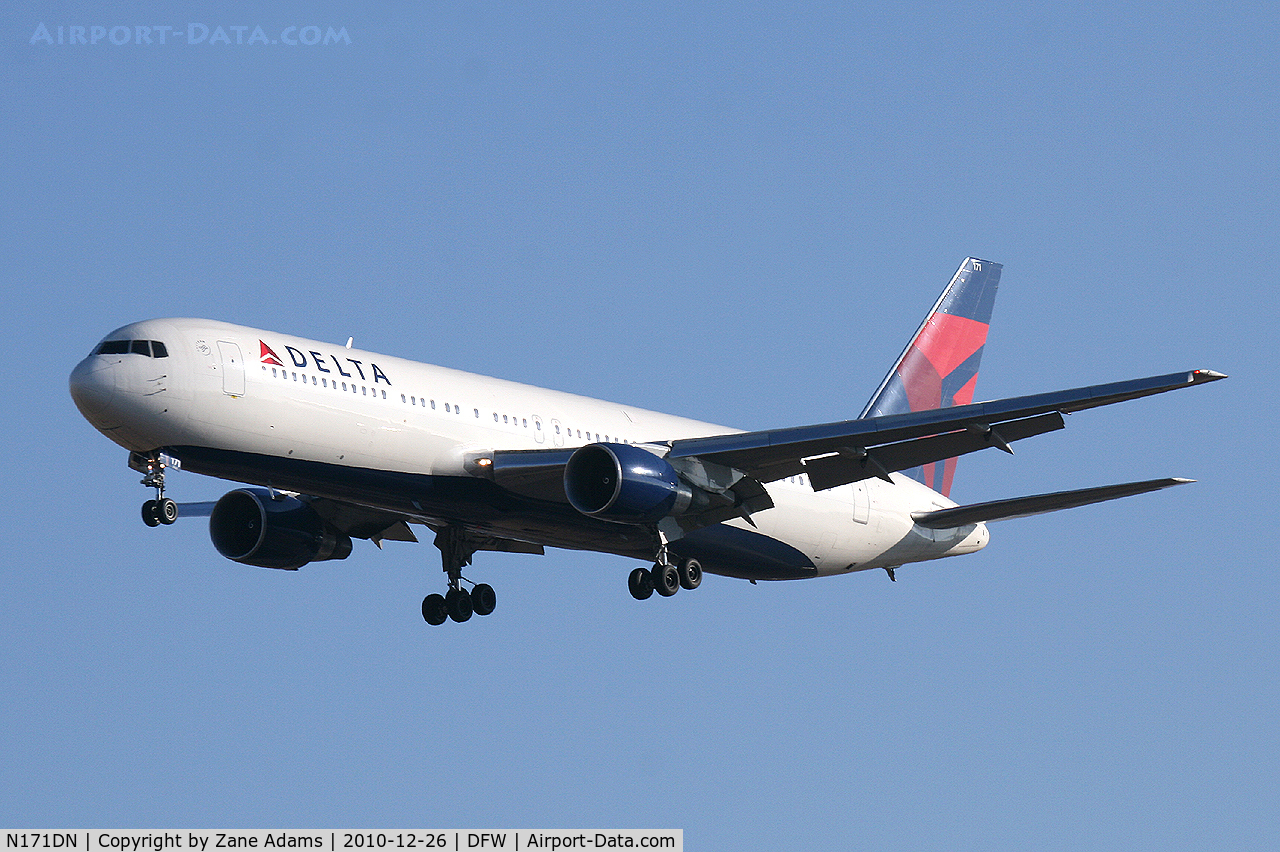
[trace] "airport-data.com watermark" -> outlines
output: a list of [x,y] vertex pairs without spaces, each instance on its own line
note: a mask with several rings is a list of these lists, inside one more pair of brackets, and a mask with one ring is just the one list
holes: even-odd
[[352,41],[345,27],[311,25],[265,28],[260,25],[211,25],[195,21],[183,26],[144,25],[47,25],[43,21],[35,27],[28,44],[38,46],[166,46],[173,45],[196,46],[317,46],[350,45]]

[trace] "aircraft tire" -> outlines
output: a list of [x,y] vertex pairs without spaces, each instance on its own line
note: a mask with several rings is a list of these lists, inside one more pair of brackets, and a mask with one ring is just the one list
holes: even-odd
[[490,585],[481,583],[475,586],[470,593],[474,614],[481,616],[486,616],[492,613],[496,607],[496,594]]
[[448,617],[448,612],[444,597],[438,594],[431,594],[424,598],[422,605],[422,614],[425,621],[430,624],[436,626],[443,624]]
[[668,564],[657,564],[652,571],[654,589],[660,596],[669,597],[675,594],[680,589],[680,579],[676,567]]
[[468,621],[472,616],[474,609],[470,594],[462,589],[451,589],[445,597],[445,601],[449,616],[456,622],[461,623]]
[[681,587],[687,590],[692,590],[697,588],[701,584],[703,573],[700,563],[695,559],[691,558],[686,560],[680,565],[679,572],[679,580]]
[[631,572],[628,578],[628,587],[631,595],[637,600],[646,600],[651,596],[654,590],[654,585],[652,575],[647,568],[639,567]]
[[142,505],[141,512],[142,518],[145,524],[150,527],[158,526],[161,522],[160,508],[157,500],[147,500]]
[[160,523],[166,525],[170,525],[176,522],[179,514],[179,510],[177,505],[172,499],[164,498],[158,501],[158,506],[157,515]]

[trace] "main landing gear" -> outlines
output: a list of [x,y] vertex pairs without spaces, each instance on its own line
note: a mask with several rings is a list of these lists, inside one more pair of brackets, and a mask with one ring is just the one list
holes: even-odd
[[445,526],[438,531],[434,542],[441,552],[443,569],[448,576],[448,590],[445,595],[433,594],[426,596],[422,603],[422,616],[428,624],[439,625],[450,619],[459,623],[469,620],[473,614],[483,616],[491,614],[496,606],[496,596],[492,587],[487,584],[473,584],[469,592],[462,584],[467,581],[461,575],[462,568],[469,564],[480,543],[471,538],[461,527]]
[[633,570],[628,577],[628,587],[631,594],[637,600],[646,600],[656,591],[660,596],[669,597],[675,594],[681,588],[689,590],[695,589],[700,585],[702,578],[702,570],[699,561],[691,558],[682,561],[677,565],[659,562],[650,569],[639,567]]
[[164,496],[165,478],[165,464],[155,452],[147,456],[136,454],[130,459],[132,466],[145,474],[140,484],[156,489],[156,499],[144,501],[141,510],[142,520],[150,527],[173,524],[177,520],[179,511],[176,502]]
[[628,577],[628,587],[631,594],[637,600],[646,600],[656,591],[660,596],[667,597],[673,596],[681,588],[692,590],[700,585],[703,573],[700,563],[693,557],[674,563],[669,552],[665,535],[659,532],[654,532],[657,539],[657,552],[654,566],[650,569],[639,567],[633,570]]

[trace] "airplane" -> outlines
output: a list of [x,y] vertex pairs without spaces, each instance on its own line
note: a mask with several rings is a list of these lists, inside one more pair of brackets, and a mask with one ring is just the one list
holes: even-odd
[[[418,541],[413,526],[430,529],[447,579],[445,593],[425,596],[421,616],[432,625],[493,613],[495,590],[462,576],[478,551],[544,554],[547,547],[609,553],[645,561],[628,574],[628,591],[638,600],[696,589],[705,572],[751,581],[799,579],[884,569],[892,580],[903,564],[977,552],[989,542],[987,522],[1060,510],[1168,488],[1192,480],[1166,478],[962,505],[950,499],[957,457],[991,447],[1011,453],[1014,441],[1065,428],[1062,415],[1227,378],[1212,370],[1197,370],[978,403],[971,401],[1003,265],[969,256],[963,262],[856,420],[750,432],[437,366],[303,338],[205,319],[171,318],[131,323],[108,334],[70,373],[70,392],[80,412],[99,431],[129,451],[129,463],[156,494],[141,507],[147,526],[171,525],[180,516],[208,517],[211,540],[220,554],[241,564],[285,570],[350,556],[353,540]],[[164,493],[169,467],[244,484],[211,503],[177,504]]]

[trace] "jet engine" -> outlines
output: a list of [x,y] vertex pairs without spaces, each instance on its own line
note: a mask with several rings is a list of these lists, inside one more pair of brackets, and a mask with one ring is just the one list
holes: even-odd
[[215,505],[210,515],[210,536],[218,552],[233,561],[258,567],[294,570],[309,562],[346,558],[352,551],[351,538],[323,520],[309,504],[295,497],[276,495],[263,489],[247,488],[227,492]]
[[570,504],[582,514],[614,522],[634,524],[653,523],[665,517],[686,513],[696,495],[666,460],[639,446],[609,443],[596,443],[579,448],[570,457],[564,469],[564,489]]

